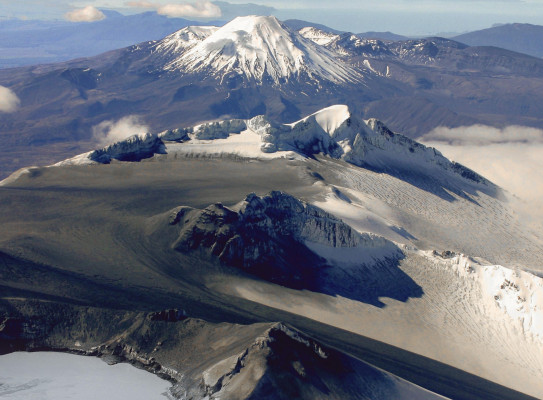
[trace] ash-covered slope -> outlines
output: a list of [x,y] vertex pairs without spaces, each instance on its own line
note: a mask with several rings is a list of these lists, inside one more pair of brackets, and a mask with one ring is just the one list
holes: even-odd
[[[14,313],[12,304],[43,310],[27,299],[109,308],[135,310],[183,309],[197,318],[238,323],[284,321],[358,357],[441,394],[458,399],[502,399],[524,397],[470,374],[540,397],[543,392],[540,322],[540,278],[526,270],[540,268],[542,245],[539,233],[530,231],[516,213],[511,197],[489,182],[454,165],[433,150],[389,131],[375,121],[362,121],[343,106],[333,106],[288,125],[275,124],[262,117],[209,123],[134,138],[54,167],[31,168],[1,183],[0,243],[2,299],[10,316]],[[401,351],[386,346],[391,345],[412,352],[403,358]],[[89,324],[93,317],[80,317],[81,324]],[[55,321],[65,321],[65,314],[57,312]],[[71,338],[56,330],[56,338]],[[152,351],[158,343],[144,342]],[[364,342],[360,336],[370,336],[374,341]],[[36,326],[45,319],[35,318]]]
[[282,324],[274,324],[260,335],[241,352],[230,357],[222,359],[202,372],[201,381],[188,386],[183,379],[172,391],[180,394],[186,398],[202,398],[231,400],[254,399],[278,400],[283,399],[327,399],[331,398],[346,399],[437,399],[441,397],[377,369],[356,359],[324,346],[307,336]]
[[[315,158],[329,161],[325,167],[310,179],[324,182],[331,178],[339,192],[326,192],[327,200],[319,202],[328,211],[347,219],[351,223],[395,241],[421,243],[427,249],[454,250],[481,257],[496,263],[512,263],[515,258],[529,268],[536,268],[534,252],[528,251],[519,253],[518,246],[526,242],[521,236],[499,234],[509,230],[507,220],[516,218],[503,210],[505,197],[501,189],[466,167],[448,160],[436,150],[420,144],[400,134],[393,133],[377,120],[359,120],[344,106],[334,106],[320,111],[292,124],[282,125],[274,123],[263,117],[258,117],[248,120],[229,120],[198,125],[194,127],[173,129],[139,138],[135,138],[63,161],[57,165],[74,165],[107,163],[119,160],[156,159],[174,160],[188,158],[207,157],[217,160],[236,158],[247,160],[289,159],[311,164]],[[3,181],[8,186],[22,175],[32,176],[34,172],[24,170]],[[491,233],[483,241],[474,240],[482,225]],[[364,209],[380,215],[370,217],[367,223],[360,224],[359,218],[366,220]],[[388,196],[386,191],[378,188],[383,185],[390,187],[396,196]],[[426,195],[439,200],[436,204],[427,205]],[[251,190],[241,193],[231,201],[237,202]],[[438,228],[449,223],[453,224],[445,229]],[[478,207],[482,202],[487,203],[485,207]],[[125,155],[122,149],[130,149]],[[376,201],[368,200],[367,194]],[[205,208],[209,203],[197,207]]]

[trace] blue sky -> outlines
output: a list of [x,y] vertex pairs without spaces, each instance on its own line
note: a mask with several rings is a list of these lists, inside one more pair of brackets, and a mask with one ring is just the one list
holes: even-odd
[[[294,18],[303,19],[322,23],[337,29],[359,32],[368,31],[391,31],[401,34],[421,35],[448,32],[461,32],[488,27],[496,23],[523,22],[543,25],[543,0],[421,0],[367,0],[363,1],[341,0],[258,0],[253,3],[276,8],[275,15],[281,19]],[[186,2],[175,0],[154,0],[142,1],[116,0],[28,0],[22,1],[0,0],[0,16],[36,19],[64,18],[67,12],[88,6],[115,9],[124,13],[130,13],[154,10],[170,5],[178,6]],[[243,4],[247,2],[234,0],[229,3]],[[135,3],[139,3],[139,7],[134,7]],[[206,0],[199,0],[200,5]]]

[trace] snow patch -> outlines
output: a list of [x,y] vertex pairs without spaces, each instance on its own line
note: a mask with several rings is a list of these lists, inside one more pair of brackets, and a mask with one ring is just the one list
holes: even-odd
[[311,115],[291,124],[286,124],[293,128],[302,123],[307,122],[313,117],[318,125],[327,133],[331,136],[350,116],[350,112],[348,106],[344,105],[334,105],[318,111]]
[[171,383],[153,374],[134,367],[127,363],[108,365],[100,358],[52,352],[17,352],[0,356],[0,370],[1,377],[0,398],[19,399],[66,400],[77,399],[81,400],[108,399],[163,400],[169,398]]
[[[314,201],[312,204],[340,218],[357,231],[362,233],[366,232],[385,237],[398,243],[412,245],[412,239],[416,239],[409,232],[399,227],[393,222],[392,213],[384,204],[378,204],[378,199],[363,199],[361,193],[356,192],[346,188],[341,188],[341,192],[335,187],[327,193],[324,200]],[[371,202],[373,208],[378,208],[380,212],[368,208],[364,203]]]
[[189,141],[181,143],[166,143],[166,152],[169,154],[178,154],[188,156],[223,156],[233,155],[246,158],[261,159],[286,158],[302,158],[293,151],[277,151],[269,152],[262,148],[263,145],[261,136],[253,131],[249,130],[245,130],[237,134],[232,134],[225,138],[210,140],[193,139]]
[[[487,305],[492,305],[495,311],[499,311],[508,316],[519,325],[521,332],[543,344],[543,279],[529,272],[511,269],[500,265],[483,265],[474,259],[462,254],[451,254],[448,262],[460,277],[475,281],[481,288],[484,295],[483,302]],[[436,253],[434,251],[429,257],[435,257]],[[499,314],[495,318],[500,319]]]
[[178,56],[181,53],[193,47],[200,42],[204,40],[220,28],[214,26],[188,26],[166,37],[157,43],[155,47],[155,51],[162,54],[169,54],[174,56]]
[[331,33],[312,27],[304,27],[298,31],[301,35],[307,39],[311,40],[317,44],[323,46],[325,46],[338,39],[340,36],[336,34]]

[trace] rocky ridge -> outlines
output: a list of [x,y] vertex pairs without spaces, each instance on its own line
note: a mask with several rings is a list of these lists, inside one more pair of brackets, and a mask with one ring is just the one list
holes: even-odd
[[[18,310],[19,318],[3,317],[5,311],[0,307],[0,336],[2,340],[0,354],[16,350],[37,351],[60,351],[103,358],[109,364],[128,362],[173,382],[169,395],[177,399],[285,399],[294,396],[301,399],[325,399],[330,391],[346,399],[385,398],[415,399],[414,392],[432,400],[437,396],[343,353],[327,347],[301,332],[281,323],[265,323],[246,325],[216,324],[193,318],[165,320],[154,317],[166,311],[152,313],[115,311],[92,308],[83,308],[53,303],[37,305],[33,309],[30,303],[23,305],[13,302],[10,307]],[[63,323],[55,328],[55,319],[64,313]],[[95,323],[92,327],[82,322],[91,315]],[[210,340],[204,347],[200,342],[199,335]],[[224,339],[230,337],[234,340],[228,346]]]
[[447,171],[476,183],[490,184],[487,180],[468,168],[447,159],[438,150],[423,145],[405,136],[391,131],[380,121],[375,119],[363,120],[353,115],[347,106],[336,105],[321,110],[292,124],[278,124],[261,115],[248,120],[236,119],[205,123],[192,127],[167,130],[157,134],[149,134],[134,136],[101,149],[63,161],[57,165],[100,163],[109,163],[113,159],[121,161],[136,161],[151,157],[155,154],[168,153],[168,142],[201,142],[205,144],[218,139],[226,139],[247,130],[257,134],[260,139],[259,149],[255,150],[255,158],[260,153],[272,154],[287,151],[293,151],[304,156],[323,154],[336,159],[341,159],[360,167],[368,167],[383,170],[424,170],[433,173],[440,171]]
[[[229,209],[219,202],[201,210],[182,206],[171,211],[168,224],[177,229],[177,238],[172,244],[172,248],[184,254],[197,252],[201,256],[210,257],[225,266],[232,267],[251,275],[286,287],[340,295],[376,305],[382,306],[379,296],[385,296],[404,301],[411,297],[421,297],[422,289],[398,268],[398,262],[406,256],[399,246],[383,237],[368,233],[357,232],[344,222],[319,208],[299,200],[286,193],[275,191],[261,197],[251,193],[241,202]],[[350,255],[346,258],[345,251]]]

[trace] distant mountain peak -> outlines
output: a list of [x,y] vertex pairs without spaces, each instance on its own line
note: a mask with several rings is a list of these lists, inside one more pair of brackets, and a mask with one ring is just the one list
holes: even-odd
[[339,39],[340,35],[322,30],[315,27],[308,26],[303,28],[298,31],[304,37],[311,40],[317,44],[325,46],[333,41]]
[[220,78],[232,73],[240,75],[251,81],[259,83],[268,82],[276,85],[286,83],[293,79],[307,78],[317,83],[324,80],[336,83],[360,81],[363,77],[352,68],[334,59],[334,54],[293,31],[273,16],[247,16],[236,18],[222,27],[214,30],[209,28],[204,32],[180,31],[158,43],[157,50],[173,49],[178,44],[179,55],[164,66],[165,70],[202,73]]
[[188,26],[175,32],[158,42],[156,50],[161,53],[168,53],[174,55],[174,56],[193,47],[204,40],[219,28],[215,26]]
[[471,46],[492,46],[530,55],[538,58],[543,57],[543,47],[542,43],[543,35],[543,26],[524,23],[513,23],[507,24],[494,25],[490,28],[464,33],[453,38],[453,39]]

